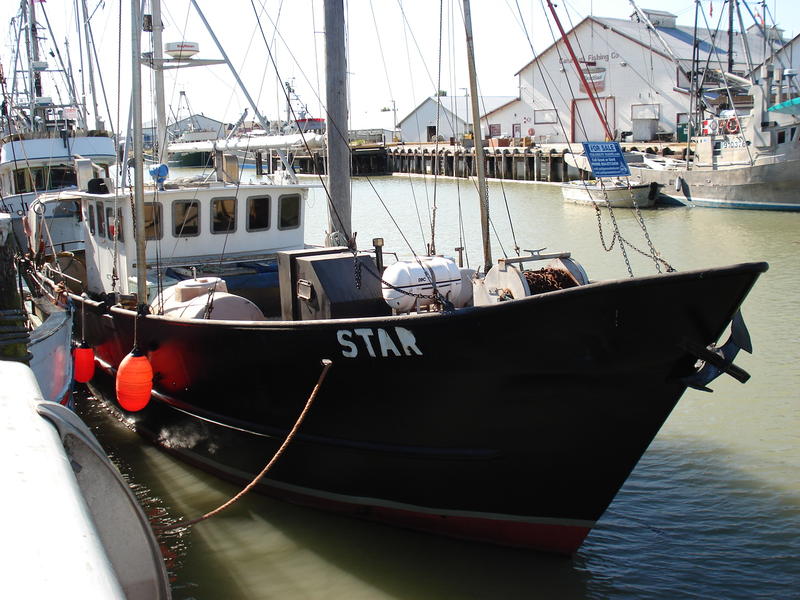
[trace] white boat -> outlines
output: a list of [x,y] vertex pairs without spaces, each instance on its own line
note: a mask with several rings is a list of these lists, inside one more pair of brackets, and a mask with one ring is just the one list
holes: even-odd
[[[13,53],[10,72],[18,73],[25,80],[12,86],[7,109],[0,117],[0,211],[11,214],[14,219],[14,234],[20,247],[25,249],[28,242],[22,218],[38,195],[44,192],[67,189],[76,187],[78,167],[88,169],[96,180],[95,188],[100,190],[109,174],[109,166],[115,162],[117,154],[114,141],[100,119],[95,117],[94,129],[88,126],[85,106],[76,97],[74,83],[66,70],[49,66],[40,54],[41,35],[36,33],[35,3],[21,0],[18,20],[21,24]],[[42,214],[47,219],[47,227],[40,230],[41,238],[29,241],[38,248],[42,243],[56,251],[68,251],[83,248],[78,206],[73,201],[50,203]],[[68,97],[64,103],[42,95],[44,73],[51,77],[54,93],[65,88]],[[75,158],[82,158],[80,163],[75,163]]]
[[601,206],[610,206],[614,208],[648,208],[654,205],[659,194],[657,184],[630,183],[621,179],[604,179],[606,180],[574,181],[559,184],[565,202]]
[[[686,163],[654,163],[630,166],[632,177],[643,183],[657,183],[663,186],[661,193],[672,200],[689,206],[792,211],[800,210],[800,112],[792,100],[781,102],[784,91],[793,89],[792,74],[788,71],[784,74],[780,58],[773,55],[751,74],[752,80],[721,70],[713,71],[722,84],[714,90],[727,95],[728,110],[710,115],[711,108],[701,103],[694,114],[694,135],[690,136]],[[694,68],[687,77],[691,84],[690,94],[703,90],[703,69]],[[734,94],[752,97],[752,106],[749,110],[735,109]],[[658,36],[656,28],[643,16],[649,27]]]
[[130,489],[91,432],[76,415],[65,407],[44,400],[33,372],[25,364],[0,360],[0,414],[1,418],[0,451],[5,458],[0,465],[3,488],[0,503],[5,540],[2,553],[4,597],[21,598],[77,597],[102,599],[153,600],[169,599],[171,593],[159,546],[147,520]]
[[71,354],[73,311],[65,295],[43,294],[38,289],[36,294],[29,294],[26,289],[22,289],[25,299],[19,296],[15,266],[13,258],[15,248],[12,231],[12,217],[6,213],[0,213],[0,295],[4,301],[0,305],[0,324],[2,328],[0,339],[0,355],[4,357],[12,356],[29,364],[35,374],[44,399],[70,406],[73,386],[73,365]]

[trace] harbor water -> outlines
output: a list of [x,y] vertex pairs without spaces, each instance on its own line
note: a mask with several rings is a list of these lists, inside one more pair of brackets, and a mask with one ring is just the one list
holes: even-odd
[[[689,389],[604,516],[572,559],[447,539],[323,513],[250,494],[227,511],[188,530],[158,534],[176,599],[402,599],[743,598],[800,599],[800,334],[797,292],[800,279],[800,214],[671,207],[642,211],[646,230],[632,209],[613,211],[620,235],[638,249],[625,245],[631,269],[637,276],[656,273],[648,241],[678,271],[748,261],[768,261],[770,265],[745,302],[742,311],[752,337],[754,354],[741,353],[736,362],[753,376],[745,385],[725,376],[712,383],[713,394]],[[477,196],[473,183],[441,178],[435,190],[431,178],[396,176],[353,181],[353,228],[363,249],[376,237],[384,237],[386,249],[407,256],[431,242],[429,211],[436,205],[436,251],[449,256],[462,244],[473,269],[481,264]],[[593,279],[627,278],[627,265],[617,240],[609,253],[603,249],[614,240],[615,224],[604,209],[599,221],[592,207],[563,204],[557,186],[491,182],[490,193],[494,256],[513,255],[514,239],[521,249],[569,250]],[[139,439],[91,397],[79,391],[79,411],[131,483],[155,527],[209,512],[239,490],[184,464]],[[324,190],[313,189],[307,206],[306,231],[308,242],[322,242],[326,225]],[[458,235],[464,221],[464,241]]]

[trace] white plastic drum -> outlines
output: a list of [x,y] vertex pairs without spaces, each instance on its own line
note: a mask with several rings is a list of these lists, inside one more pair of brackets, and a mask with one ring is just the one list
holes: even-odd
[[389,306],[398,312],[410,312],[419,307],[427,306],[433,303],[432,298],[418,296],[432,296],[435,288],[437,292],[458,306],[461,297],[462,279],[461,271],[453,260],[438,256],[422,257],[412,261],[400,261],[388,267],[384,272],[382,277],[385,282],[392,285],[382,284],[382,295]]

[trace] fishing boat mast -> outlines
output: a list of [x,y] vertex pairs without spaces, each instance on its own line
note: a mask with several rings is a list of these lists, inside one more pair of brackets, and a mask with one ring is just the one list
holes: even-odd
[[[28,46],[29,95],[30,125],[32,131],[36,131],[36,104],[37,98],[42,96],[41,74],[35,69],[39,62],[39,58],[37,36],[37,31],[34,0],[29,0],[27,7],[28,11],[27,18],[27,29],[26,33]],[[26,6],[23,0],[23,10]]]
[[327,130],[328,160],[328,190],[329,196],[327,246],[355,246],[351,229],[350,151],[348,135],[348,126],[344,12],[342,0],[326,0],[324,4],[324,13],[326,48],[326,94],[327,114],[329,126]]
[[163,49],[162,36],[163,26],[161,18],[160,0],[154,0],[151,7],[152,13],[152,36],[153,66],[154,74],[157,134],[156,145],[156,163],[160,164],[165,162],[166,158],[167,138],[164,78],[163,67]]
[[469,0],[463,0],[468,67],[469,73],[474,146],[476,154],[476,170],[478,181],[478,187],[480,207],[480,215],[484,263],[484,272],[488,272],[492,267],[493,263],[489,235],[489,215],[488,192],[485,175],[485,155],[483,147],[480,123],[479,100],[474,55],[474,45],[472,32],[470,4]]
[[144,167],[141,78],[141,42],[140,33],[142,25],[142,16],[139,6],[139,0],[131,0],[132,56],[132,100],[131,105],[134,157],[134,213],[136,237],[136,261],[137,295],[140,310],[147,305],[147,297],[146,276],[147,272],[144,227]]

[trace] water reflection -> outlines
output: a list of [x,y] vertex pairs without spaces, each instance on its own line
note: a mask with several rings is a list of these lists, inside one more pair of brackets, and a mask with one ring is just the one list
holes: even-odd
[[[254,495],[246,497],[228,511],[187,531],[159,534],[173,584],[174,598],[402,598],[413,599],[470,598],[558,598],[791,597],[800,578],[800,496],[736,468],[738,457],[727,449],[687,435],[658,437],[600,523],[573,560],[529,552],[451,540],[331,515]],[[140,499],[156,525],[202,514],[233,496],[238,489],[176,461],[140,441],[119,422],[81,400],[83,414],[139,493]]]

